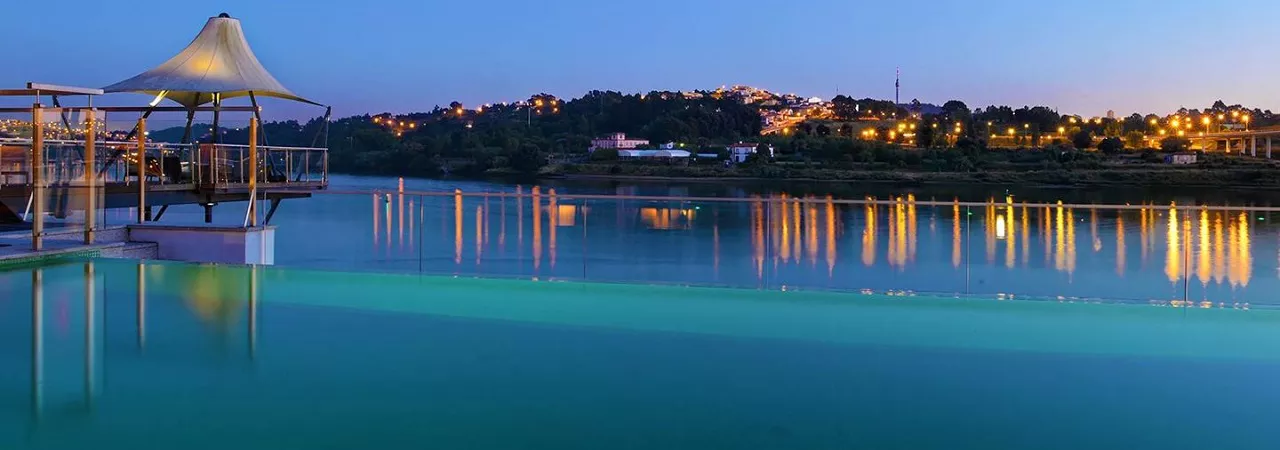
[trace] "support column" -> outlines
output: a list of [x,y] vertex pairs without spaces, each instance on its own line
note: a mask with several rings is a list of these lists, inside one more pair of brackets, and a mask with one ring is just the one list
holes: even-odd
[[1251,136],[1250,146],[1250,150],[1251,156],[1256,157],[1257,155],[1257,140],[1256,136],[1252,137]]
[[96,122],[95,112],[93,109],[84,110],[86,128],[85,137],[84,169],[85,203],[84,244],[93,244],[95,240],[97,197],[96,182],[97,178],[95,140]]
[[37,251],[43,250],[44,216],[47,205],[46,197],[44,155],[44,141],[43,134],[44,128],[42,114],[42,105],[38,102],[33,104],[32,115],[32,146],[29,164],[29,181],[32,188],[31,196],[34,213],[32,223],[32,250]]
[[256,227],[258,223],[257,198],[257,182],[259,169],[258,164],[258,141],[259,124],[258,119],[255,117],[250,119],[249,134],[249,212],[246,226],[252,227]]
[[1231,152],[1231,140],[1229,137],[1225,139],[1225,153],[1228,154]]
[[1272,136],[1267,136],[1265,144],[1265,150],[1266,158],[1271,160],[1272,150]]
[[143,223],[149,219],[146,212],[147,207],[146,194],[146,187],[147,181],[145,153],[146,139],[146,118],[140,118],[137,125],[138,132],[136,136],[137,140],[136,159],[138,179],[138,214],[137,223]]

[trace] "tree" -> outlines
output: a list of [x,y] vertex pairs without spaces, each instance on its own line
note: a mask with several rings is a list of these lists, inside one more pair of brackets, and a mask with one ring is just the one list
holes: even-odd
[[519,150],[509,156],[509,163],[512,169],[524,173],[534,173],[546,165],[546,157],[536,145],[528,143],[521,146]]
[[949,100],[942,107],[942,113],[949,121],[956,121],[967,122],[970,118],[972,114],[969,108],[964,102],[957,100]]
[[839,119],[845,120],[854,119],[857,115],[857,104],[855,100],[849,97],[842,95],[837,95],[832,101],[834,115]]
[[1184,138],[1173,136],[1168,136],[1161,141],[1161,150],[1165,152],[1179,152],[1186,151],[1190,145],[1190,141]]
[[1140,148],[1144,145],[1145,135],[1140,131],[1131,131],[1126,134],[1125,139],[1125,143],[1127,148],[1134,149]]
[[1148,124],[1141,115],[1135,113],[1123,119],[1122,130],[1125,133],[1139,132],[1145,130]]
[[820,124],[814,129],[818,136],[826,136],[830,135],[830,128],[824,124]]
[[1124,143],[1118,137],[1108,137],[1099,142],[1098,146],[1098,150],[1108,155],[1114,155],[1120,153],[1124,147]]
[[766,143],[757,144],[756,151],[754,154],[767,161],[772,160],[773,156],[773,150],[771,145]]
[[617,149],[609,148],[602,148],[594,151],[590,154],[590,159],[594,161],[616,161],[619,157],[619,153]]
[[1079,149],[1087,149],[1092,147],[1093,143],[1093,135],[1087,130],[1081,130],[1072,136],[1072,144]]
[[919,125],[916,135],[916,139],[917,147],[926,148],[932,146],[936,134],[938,134],[936,129],[930,124],[922,122]]

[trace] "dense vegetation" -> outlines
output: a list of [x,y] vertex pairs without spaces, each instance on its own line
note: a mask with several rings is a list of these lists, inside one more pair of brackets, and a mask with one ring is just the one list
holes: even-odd
[[[546,94],[536,95],[524,102],[468,109],[456,103],[429,112],[395,116],[389,114],[354,116],[332,121],[327,134],[332,172],[420,176],[448,173],[469,176],[498,173],[586,174],[605,175],[851,179],[958,179],[1006,181],[1037,177],[1045,182],[1124,181],[1126,171],[1144,183],[1151,173],[1170,182],[1184,182],[1169,171],[1206,170],[1250,173],[1224,176],[1252,179],[1267,176],[1275,168],[1268,162],[1243,163],[1211,157],[1192,168],[1163,167],[1164,154],[1187,150],[1188,140],[1170,136],[1153,145],[1143,139],[1168,118],[1136,114],[1120,119],[1092,119],[1060,115],[1051,108],[994,106],[972,110],[962,102],[952,100],[926,114],[885,101],[839,97],[833,100],[829,118],[801,122],[782,134],[760,137],[762,107],[705,92],[693,99],[677,92],[651,92],[645,95],[595,91],[567,102]],[[614,131],[660,143],[679,142],[695,153],[721,154],[720,158],[695,158],[687,163],[616,161],[616,153],[604,152],[587,159],[585,153],[591,139]],[[293,121],[265,123],[263,133],[272,145],[311,146],[323,143],[323,120],[304,123]],[[775,148],[774,158],[757,157],[735,167],[722,164],[724,144],[747,140]],[[1219,102],[1205,110],[1178,111],[1181,116],[1192,117],[1240,112],[1253,115],[1257,127],[1280,121],[1269,111],[1249,110]],[[152,132],[153,140],[178,141],[182,136],[181,128]],[[247,130],[223,130],[225,142],[246,142]],[[1016,131],[1016,138],[996,149],[988,137],[1005,138],[1005,128]],[[909,120],[916,127],[911,134],[889,133]],[[874,127],[876,140],[857,136],[866,127]],[[878,110],[881,118],[867,116]]]

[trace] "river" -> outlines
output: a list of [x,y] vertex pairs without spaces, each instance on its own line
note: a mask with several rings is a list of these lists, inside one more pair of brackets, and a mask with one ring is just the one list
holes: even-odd
[[[842,183],[664,182],[553,180],[530,184],[457,180],[405,179],[405,191],[450,193],[460,189],[466,197],[397,195],[395,177],[334,176],[329,194],[284,202],[271,223],[279,227],[275,257],[278,265],[319,269],[600,281],[715,285],[775,289],[822,289],[903,293],[926,292],[977,296],[1059,298],[1072,301],[1098,299],[1237,307],[1277,302],[1266,294],[1277,289],[1280,252],[1275,213],[1246,210],[1244,206],[1269,206],[1280,197],[1273,193],[1211,189],[1151,190],[1136,188],[1038,189],[998,186],[897,186]],[[573,198],[590,194],[738,198],[733,202]],[[203,214],[198,207],[178,207],[167,212],[161,223],[200,223]],[[230,204],[216,208],[217,222],[231,224],[244,219],[242,205]],[[1131,209],[1056,207],[1057,203],[1136,205]],[[886,201],[881,205],[841,204],[841,199]],[[539,199],[482,194],[535,192]],[[129,211],[114,211],[108,222],[126,222]],[[1189,205],[1231,207],[1204,211]],[[959,207],[954,201],[983,203]]]

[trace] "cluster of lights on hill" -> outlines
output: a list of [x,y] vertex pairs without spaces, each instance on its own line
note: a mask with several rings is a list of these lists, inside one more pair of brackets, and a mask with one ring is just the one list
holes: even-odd
[[402,137],[404,133],[416,129],[429,121],[450,120],[461,120],[466,121],[466,127],[471,128],[474,120],[483,115],[524,110],[528,121],[534,116],[541,116],[545,114],[559,114],[562,100],[548,94],[531,97],[528,101],[479,105],[473,109],[467,109],[460,103],[454,102],[446,109],[439,109],[431,113],[425,118],[417,117],[421,115],[402,115],[382,114],[374,116],[371,120],[374,124],[383,126],[398,137]]

